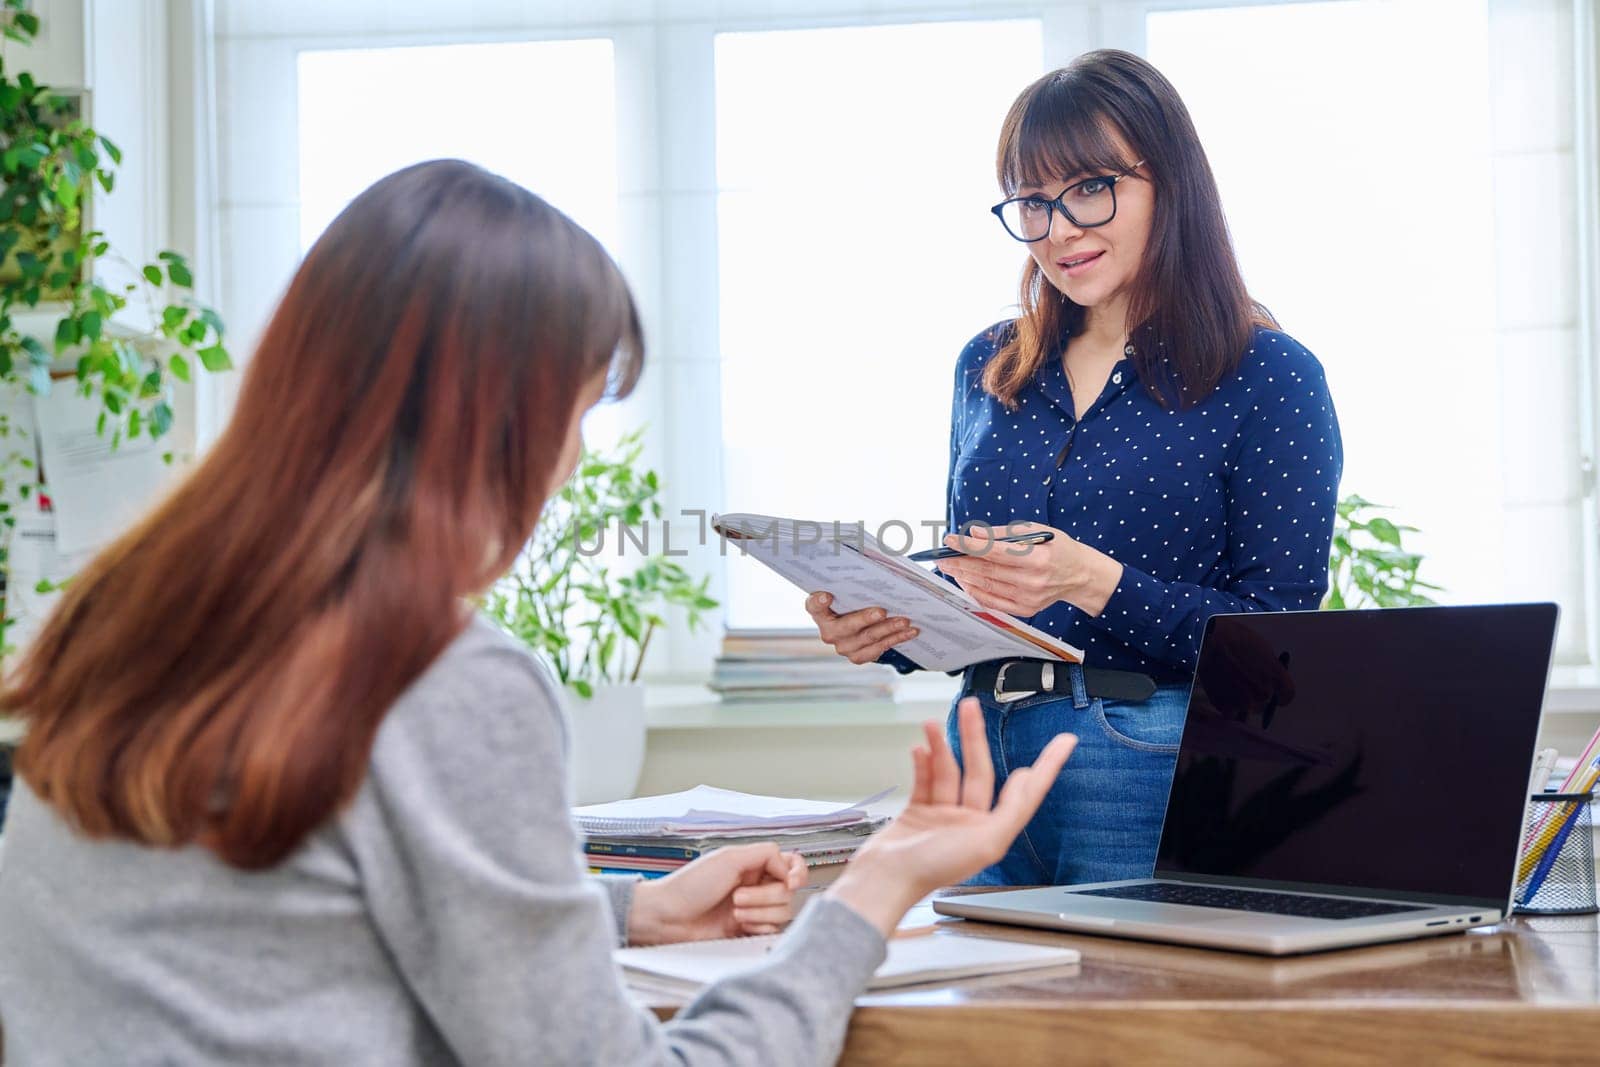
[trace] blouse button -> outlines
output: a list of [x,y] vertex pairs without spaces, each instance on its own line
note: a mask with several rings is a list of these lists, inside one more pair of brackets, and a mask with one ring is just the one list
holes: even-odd
[[1119,371],[1113,374],[1111,379],[1113,384],[1120,384],[1122,379],[1122,373]]

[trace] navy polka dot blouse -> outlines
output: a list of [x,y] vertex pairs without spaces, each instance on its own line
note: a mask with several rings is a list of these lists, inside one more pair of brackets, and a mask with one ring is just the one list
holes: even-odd
[[[1006,335],[1004,322],[973,338],[958,358],[953,403],[947,521],[953,530],[971,522],[1035,521],[1056,527],[1123,564],[1123,578],[1098,618],[1060,601],[1027,621],[1084,650],[1088,665],[1150,673],[1163,683],[1191,678],[1205,621],[1215,613],[1316,608],[1327,588],[1330,544],[1342,461],[1341,437],[1322,367],[1312,354],[1285,333],[1258,327],[1238,369],[1200,404],[1186,411],[1164,410],[1142,387],[1131,359],[1118,361],[1094,405],[1077,421],[1072,393],[1060,359],[1049,360],[1010,412],[981,387],[982,370]],[[892,650],[884,659],[905,670],[914,666]]]

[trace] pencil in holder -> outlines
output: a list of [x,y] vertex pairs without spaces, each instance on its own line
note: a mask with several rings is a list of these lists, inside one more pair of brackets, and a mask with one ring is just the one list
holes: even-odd
[[1594,792],[1582,793],[1535,793],[1530,796],[1527,828],[1518,867],[1515,913],[1532,915],[1563,915],[1592,914],[1600,910],[1597,906],[1593,808]]

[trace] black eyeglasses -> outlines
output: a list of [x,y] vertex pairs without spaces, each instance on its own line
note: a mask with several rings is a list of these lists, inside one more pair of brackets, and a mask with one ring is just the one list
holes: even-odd
[[1145,162],[1141,159],[1124,173],[1087,178],[1066,187],[1057,197],[1050,199],[1036,196],[1012,198],[994,206],[991,210],[1012,237],[1021,242],[1032,243],[1048,236],[1053,219],[1053,211],[1059,211],[1074,226],[1084,229],[1106,225],[1115,217],[1116,209],[1115,187],[1118,182],[1134,176],[1133,172]]

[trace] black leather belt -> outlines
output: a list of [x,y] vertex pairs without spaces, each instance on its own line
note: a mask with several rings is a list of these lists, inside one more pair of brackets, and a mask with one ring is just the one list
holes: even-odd
[[[975,691],[992,691],[996,700],[1004,704],[1038,693],[1073,693],[1070,664],[1039,660],[1017,659],[992,661],[975,665],[970,670],[970,686]],[[1157,683],[1149,676],[1140,672],[1083,667],[1085,691],[1089,697],[1134,702],[1147,700],[1157,691]]]

